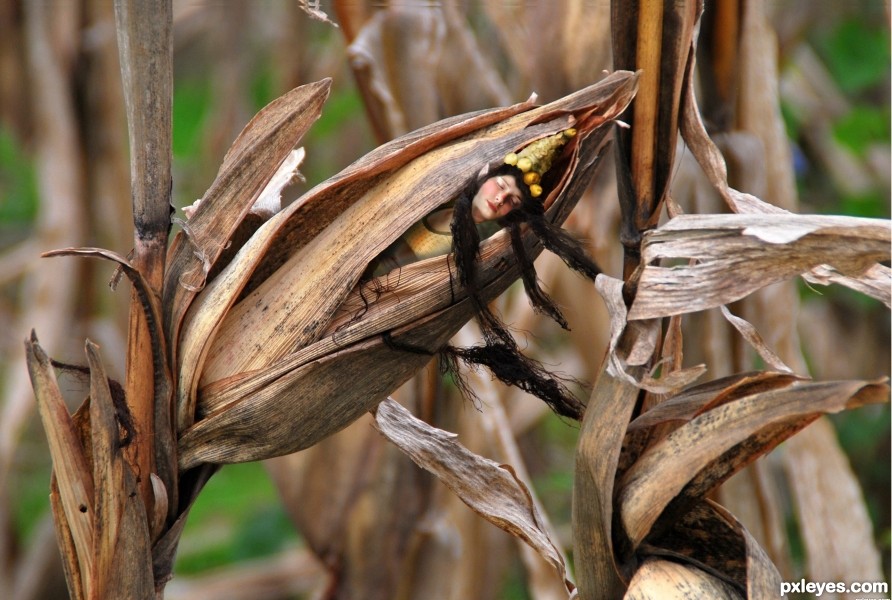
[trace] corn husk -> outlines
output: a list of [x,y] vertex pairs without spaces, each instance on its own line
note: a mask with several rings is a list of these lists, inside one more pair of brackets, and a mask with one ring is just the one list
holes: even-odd
[[[501,161],[505,154],[572,125],[580,131],[545,202],[555,223],[563,221],[592,177],[601,142],[634,93],[636,75],[619,71],[598,84],[540,108],[528,103],[441,121],[385,145],[311,191],[262,226],[222,271],[197,296],[184,319],[179,348],[178,420],[181,428],[180,467],[189,468],[203,462],[236,462],[265,458],[304,449],[340,429],[377,404],[430,360],[429,354],[392,350],[381,336],[387,332],[395,341],[436,352],[473,315],[470,305],[452,285],[455,278],[446,255],[405,267],[385,283],[386,290],[361,319],[338,329],[334,319],[357,292],[354,288],[367,263],[425,214],[455,197],[485,164]],[[494,298],[517,277],[506,234],[500,233],[482,244],[480,278],[485,297]],[[534,256],[539,250],[531,236],[526,240]]]

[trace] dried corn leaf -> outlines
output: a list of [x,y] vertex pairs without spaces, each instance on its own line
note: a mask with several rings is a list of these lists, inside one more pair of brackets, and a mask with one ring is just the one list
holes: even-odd
[[645,412],[630,423],[628,427],[629,432],[642,430],[665,424],[681,425],[705,411],[749,395],[786,387],[800,378],[784,373],[759,371],[732,375],[714,380],[689,388]]
[[61,555],[63,569],[69,593],[74,600],[82,600],[87,597],[84,585],[84,577],[89,574],[83,573],[79,564],[77,550],[69,523],[65,517],[65,510],[62,502],[57,478],[53,475],[50,482],[50,492],[49,497],[56,537]]
[[613,520],[614,516],[614,486],[623,438],[623,434],[630,420],[640,390],[630,382],[612,376],[604,369],[601,373],[592,391],[580,432],[577,444],[572,512],[576,574],[581,598],[618,598],[625,586],[616,562],[624,560],[614,546]]
[[[737,300],[764,286],[804,273],[819,265],[830,264],[850,276],[859,276],[877,262],[889,259],[890,224],[887,220],[846,217],[799,215],[680,215],[645,236],[642,252],[642,264],[636,297],[629,313],[629,319],[646,319],[707,309]],[[654,265],[661,259],[695,259],[692,264],[665,267]]]
[[319,115],[330,88],[329,79],[296,88],[271,103],[249,122],[227,153],[216,178],[189,222],[188,232],[181,232],[175,238],[169,250],[163,297],[164,317],[167,338],[175,355],[181,320],[196,293],[204,284],[209,271],[227,244],[231,236],[269,180]]
[[874,265],[860,276],[856,278],[847,276],[826,265],[815,268],[803,277],[810,283],[827,285],[834,283],[845,286],[882,302],[888,307],[892,308],[892,269],[885,265],[879,263]]
[[[750,214],[787,215],[793,214],[783,208],[764,202],[758,198],[731,188],[728,183],[727,166],[721,152],[709,136],[703,123],[693,90],[693,78],[689,78],[688,86],[682,105],[680,128],[685,142],[692,154],[696,158],[708,180],[734,212]],[[835,283],[846,286],[877,299],[892,308],[892,275],[889,268],[878,263],[854,277],[851,273],[838,272],[830,265],[817,265],[805,276],[806,280],[824,284]],[[782,190],[787,191],[787,185],[783,182],[779,184]],[[787,179],[783,176],[779,179]]]
[[[387,292],[399,303],[373,309],[341,331],[331,332],[332,320],[369,260],[419,218],[451,198],[480,167],[529,140],[567,126],[566,111],[581,110],[579,143],[560,185],[549,197],[551,218],[559,223],[567,216],[595,171],[598,145],[607,131],[606,122],[631,100],[635,83],[634,74],[624,73],[563,100],[484,129],[474,136],[432,150],[417,132],[381,149],[375,161],[368,157],[297,203],[306,210],[285,211],[262,227],[219,278],[199,298],[192,322],[183,340],[191,349],[182,355],[199,356],[207,349],[209,338],[196,333],[212,331],[216,325],[198,306],[220,315],[257,260],[255,243],[265,245],[278,235],[278,245],[269,247],[265,258],[274,263],[283,258],[281,242],[298,232],[290,229],[301,223],[317,236],[300,249],[226,317],[205,369],[200,412],[207,417],[182,434],[180,466],[193,466],[202,461],[224,462],[260,459],[299,450],[340,429],[366,411],[427,362],[428,354],[395,351],[377,334],[389,332],[399,342],[437,352],[472,314],[471,307],[453,292],[450,256],[435,257],[400,270]],[[502,232],[482,245],[480,271],[483,297],[494,298],[518,276],[513,261],[506,260],[511,244]],[[414,163],[383,178],[362,178],[385,163],[399,161],[401,148],[413,155],[429,150]],[[450,119],[451,135],[469,131],[466,122]],[[329,213],[338,203],[358,202],[340,215]],[[541,249],[529,235],[526,240],[533,256]],[[322,229],[313,216],[329,226]],[[424,273],[440,273],[431,280]],[[358,198],[349,195],[364,189]]]
[[94,546],[92,550],[95,561],[91,581],[95,597],[145,599],[155,598],[151,567],[151,547],[145,508],[137,491],[134,477],[121,452],[119,428],[107,377],[96,346],[88,341],[86,347],[91,382],[89,407],[94,489]]
[[744,319],[733,315],[727,307],[723,305],[720,308],[722,314],[758,353],[764,362],[772,369],[778,371],[793,372],[780,358],[777,354],[766,345],[757,331],[754,326]]
[[155,433],[153,437],[155,453],[155,467],[162,482],[173,497],[168,507],[175,505],[177,490],[175,459],[176,447],[170,424],[170,408],[173,391],[173,387],[166,357],[166,344],[161,327],[161,311],[158,298],[152,293],[148,283],[137,269],[133,267],[127,259],[111,251],[97,248],[68,248],[43,253],[43,257],[70,256],[80,256],[106,259],[117,264],[130,281],[133,287],[134,296],[143,312],[147,326],[151,349],[152,381]]
[[[61,509],[65,515],[53,515],[57,522],[64,521],[67,525],[75,556],[66,555],[66,566],[70,573],[69,582],[80,580],[89,586],[94,568],[94,490],[92,473],[74,424],[62,397],[50,360],[38,343],[36,336],[33,332],[30,340],[26,341],[27,364],[37,400],[39,413],[46,433],[58,488],[56,510]],[[83,591],[85,597],[90,597],[90,590]],[[69,589],[83,589],[73,586]]]
[[498,527],[523,540],[548,561],[566,583],[568,594],[576,588],[567,579],[566,568],[561,555],[542,527],[542,520],[527,488],[508,465],[501,465],[472,453],[455,441],[456,435],[433,427],[415,417],[391,398],[379,403],[375,416],[376,426],[383,435],[410,456],[418,465],[434,474],[473,510]]
[[[663,394],[677,391],[699,378],[707,370],[703,364],[685,369],[673,370],[656,379],[645,373],[640,373],[637,379],[631,375],[631,369],[649,364],[656,350],[660,331],[660,324],[658,320],[640,321],[629,321],[627,308],[623,296],[623,282],[602,274],[596,279],[596,289],[604,300],[610,317],[611,331],[607,359],[607,373],[653,393]],[[623,352],[617,350],[622,339],[632,340],[631,349]]]
[[634,547],[651,533],[658,519],[666,523],[739,469],[813,421],[821,414],[887,400],[887,384],[856,381],[822,383],[792,383],[786,388],[753,394],[702,413],[647,450],[623,477],[619,498],[623,525]]

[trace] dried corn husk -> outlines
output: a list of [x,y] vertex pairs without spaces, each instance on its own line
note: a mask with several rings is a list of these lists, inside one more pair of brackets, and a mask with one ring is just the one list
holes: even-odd
[[[189,468],[203,462],[234,462],[260,459],[300,450],[347,425],[380,401],[427,362],[430,356],[389,349],[381,334],[388,333],[395,341],[436,352],[473,315],[470,305],[450,283],[456,279],[446,255],[404,267],[362,319],[334,332],[335,316],[348,299],[367,264],[407,228],[436,207],[452,199],[481,168],[537,139],[573,126],[580,131],[558,172],[561,176],[546,201],[550,217],[560,224],[566,217],[594,173],[601,140],[635,93],[636,75],[619,71],[596,85],[538,109],[530,103],[448,119],[386,144],[332,179],[320,185],[262,226],[218,276],[201,291],[185,317],[179,349],[178,419],[183,432],[180,441],[180,467]],[[506,234],[498,234],[481,245],[480,279],[485,297],[494,298],[516,278]],[[540,251],[531,237],[527,239],[533,253]]]

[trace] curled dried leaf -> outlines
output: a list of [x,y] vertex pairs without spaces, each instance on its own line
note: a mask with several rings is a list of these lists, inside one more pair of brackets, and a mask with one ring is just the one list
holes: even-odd
[[[860,276],[877,262],[890,259],[890,222],[886,220],[828,216],[763,214],[759,215],[680,215],[645,236],[642,253],[642,265],[635,300],[629,312],[629,320],[647,319],[708,309],[732,302],[770,284],[807,272],[820,265],[829,264],[849,275]],[[692,263],[673,266],[659,266],[660,259],[691,259]]]
[[771,369],[784,372],[793,372],[780,358],[773,350],[766,345],[753,325],[746,320],[732,314],[726,306],[722,306],[721,309],[722,314],[752,346]]
[[[651,392],[660,394],[673,393],[692,383],[706,371],[704,364],[684,369],[675,369],[657,378],[638,370],[639,374],[637,378],[631,375],[632,368],[649,364],[656,350],[660,324],[658,319],[643,321],[629,321],[627,308],[623,296],[623,282],[602,274],[596,279],[596,288],[607,305],[611,326],[611,335],[607,358],[607,373]],[[620,350],[620,342],[624,339],[632,347],[627,350]]]
[[548,536],[542,524],[542,520],[528,490],[509,465],[501,465],[473,453],[455,441],[457,435],[431,426],[417,418],[395,401],[389,398],[379,404],[375,412],[375,424],[382,434],[401,449],[417,464],[435,475],[466,504],[477,513],[498,527],[523,540],[538,552],[558,573],[564,581],[569,595],[575,588],[567,579],[566,568],[562,556]]
[[785,388],[752,394],[701,413],[646,450],[623,477],[619,499],[624,527],[634,547],[651,534],[657,521],[670,524],[674,517],[731,475],[825,413],[834,412],[872,402],[887,402],[888,386],[884,383],[872,383],[860,381],[809,383],[793,381]]
[[576,572],[581,597],[619,597],[625,587],[617,564],[623,561],[622,546],[614,547],[614,541],[618,532],[614,531],[614,488],[623,442],[623,433],[630,421],[640,389],[628,380],[613,377],[603,368],[592,391],[580,432],[576,453],[572,516],[575,542]]

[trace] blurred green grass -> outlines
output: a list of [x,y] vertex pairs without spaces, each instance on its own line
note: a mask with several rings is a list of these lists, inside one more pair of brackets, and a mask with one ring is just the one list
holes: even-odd
[[273,485],[261,463],[245,463],[225,466],[213,476],[199,496],[190,512],[178,551],[174,570],[176,574],[189,575],[250,559],[275,555],[286,547],[300,543],[300,539],[283,508]]

